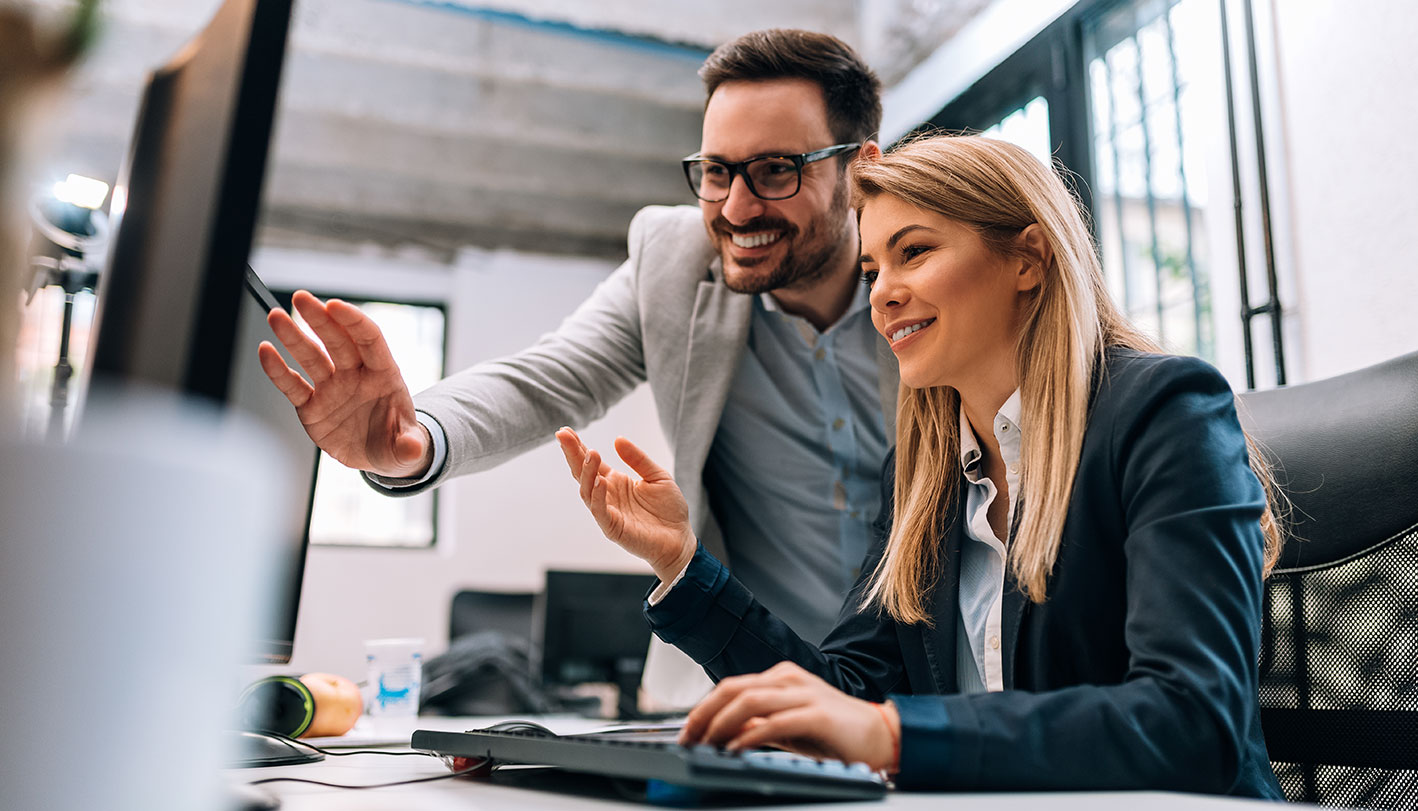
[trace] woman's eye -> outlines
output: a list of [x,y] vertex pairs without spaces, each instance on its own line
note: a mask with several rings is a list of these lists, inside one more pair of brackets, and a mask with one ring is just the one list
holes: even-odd
[[864,271],[861,272],[861,281],[869,290],[876,280],[878,273],[877,271]]
[[917,245],[909,245],[902,248],[901,252],[904,260],[910,260],[924,253],[929,249],[925,246]]

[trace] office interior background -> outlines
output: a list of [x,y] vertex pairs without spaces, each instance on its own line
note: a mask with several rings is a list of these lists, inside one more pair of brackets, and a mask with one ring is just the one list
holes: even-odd
[[[857,47],[886,83],[884,145],[925,125],[982,131],[1016,141],[1068,169],[1092,212],[1112,291],[1130,314],[1174,351],[1202,355],[1222,369],[1237,390],[1322,379],[1418,349],[1411,313],[1418,289],[1412,242],[1418,217],[1418,163],[1410,154],[1418,119],[1408,78],[1418,72],[1418,11],[1406,0],[729,0],[693,4],[550,0],[300,0],[292,36],[253,266],[278,293],[302,288],[363,303],[384,328],[413,390],[463,367],[522,349],[556,326],[624,257],[627,222],[642,205],[693,203],[676,161],[698,148],[703,92],[695,71],[713,47],[748,30],[784,25],[831,32]],[[536,591],[547,568],[640,572],[643,566],[600,537],[548,436],[549,445],[492,471],[455,480],[430,496],[384,499],[332,462],[322,463],[292,670],[360,674],[366,638],[423,637],[434,654],[446,644],[449,604],[458,590]],[[128,143],[144,76],[204,26],[216,0],[106,0],[101,40],[77,73],[45,136],[45,183],[76,173],[112,184]],[[64,293],[49,286],[26,306],[17,364],[27,431],[45,431]],[[671,454],[643,388],[584,433],[595,447],[627,435],[668,466]],[[93,297],[76,298],[72,342],[75,364],[82,367]],[[30,0],[37,7],[63,11],[61,0]]]

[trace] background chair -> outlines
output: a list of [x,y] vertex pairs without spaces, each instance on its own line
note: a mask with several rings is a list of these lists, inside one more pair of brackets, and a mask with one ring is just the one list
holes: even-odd
[[560,704],[543,689],[537,676],[538,651],[534,643],[534,615],[537,596],[531,593],[512,593],[465,590],[455,594],[450,613],[448,651],[424,663],[424,680],[421,702],[421,712],[471,716],[553,712],[561,709]]
[[596,714],[606,710],[601,695],[579,690],[583,684],[613,685],[616,717],[639,718],[638,691],[651,634],[642,612],[643,597],[657,581],[652,575],[554,570],[546,572],[544,590],[541,594],[460,591],[454,597],[450,614],[450,644],[448,652],[424,663],[423,709],[457,715],[491,715],[569,711]]
[[530,592],[494,592],[470,590],[458,591],[453,599],[450,613],[449,642],[472,633],[487,631],[497,631],[530,641],[534,636],[534,607],[537,595]]
[[1287,545],[1265,591],[1260,692],[1265,739],[1278,778],[1289,800],[1355,807],[1412,807],[1418,800],[1418,352],[1358,371],[1318,382],[1241,395],[1243,424],[1263,445],[1292,504]]

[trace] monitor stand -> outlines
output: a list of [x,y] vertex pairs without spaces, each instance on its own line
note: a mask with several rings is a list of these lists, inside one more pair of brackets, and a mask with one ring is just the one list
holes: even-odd
[[236,731],[234,735],[239,736],[232,747],[233,758],[226,766],[234,768],[248,768],[293,765],[317,762],[324,759],[324,755],[277,737],[258,732],[248,731]]
[[644,659],[619,658],[615,663],[615,685],[617,689],[617,717],[626,720],[637,720],[641,718],[638,707],[639,689],[643,675]]

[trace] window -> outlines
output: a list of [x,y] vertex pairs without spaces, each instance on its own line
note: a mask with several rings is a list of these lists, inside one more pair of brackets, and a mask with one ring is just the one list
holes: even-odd
[[1047,100],[1042,96],[1036,96],[1021,107],[1007,114],[997,123],[983,130],[981,135],[1006,141],[1024,147],[1046,164],[1050,164],[1052,160],[1052,142],[1050,136]]
[[1209,112],[1222,107],[1217,78],[1221,60],[1215,3],[1208,0],[1150,0],[1125,4],[1084,23],[1083,32],[1092,116],[1095,221],[1110,290],[1127,315],[1168,349],[1217,361],[1207,242],[1206,154],[1199,149]]
[[[436,540],[436,493],[430,492],[407,498],[392,498],[373,491],[358,472],[345,467],[322,451],[317,469],[310,533],[311,544],[398,547],[430,547]],[[411,392],[418,392],[441,379],[444,372],[446,321],[444,308],[431,304],[344,299],[356,304],[379,326]],[[296,322],[309,332],[309,327],[297,314]],[[282,300],[289,308],[290,294],[285,293]]]
[[[1269,253],[1267,182],[1258,104],[1254,34],[1249,3],[1220,0],[1081,0],[932,117],[929,127],[976,132],[1014,142],[1059,165],[1091,215],[1110,292],[1129,317],[1171,351],[1199,355],[1220,367],[1235,384],[1255,388],[1257,378],[1285,382],[1281,316],[1273,255]],[[1266,260],[1247,271],[1247,242],[1267,247]],[[1272,353],[1256,350],[1267,343],[1252,338],[1253,328],[1269,326]],[[1260,215],[1243,216],[1242,209],[1258,202]]]

